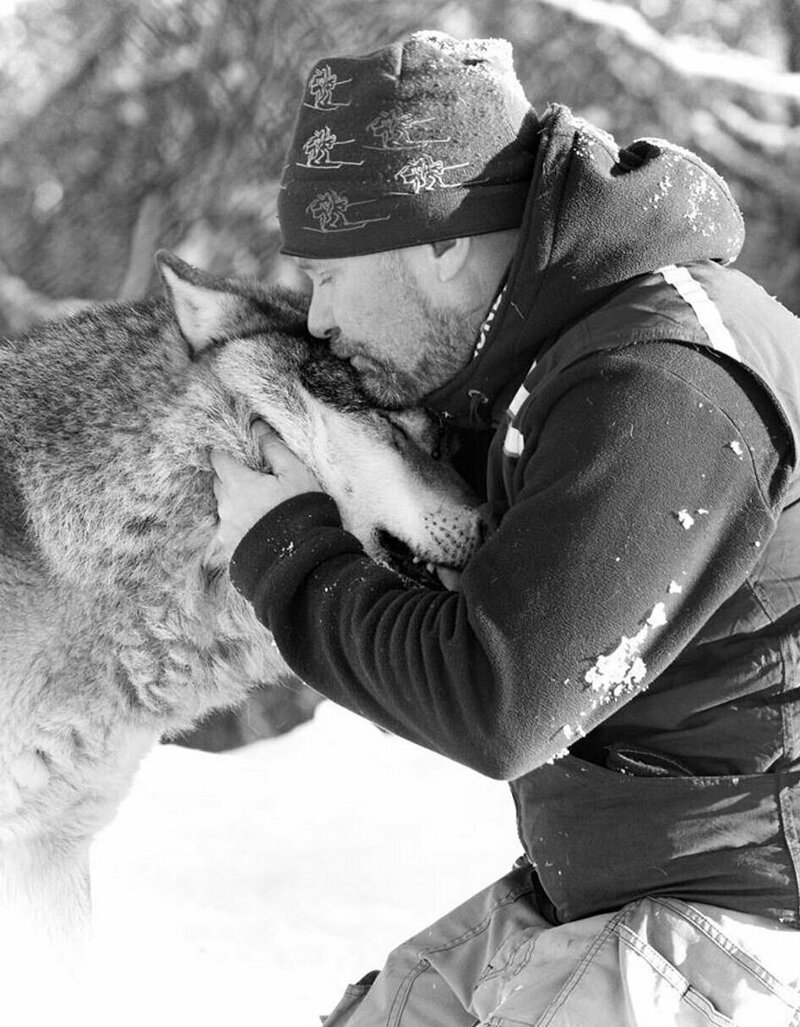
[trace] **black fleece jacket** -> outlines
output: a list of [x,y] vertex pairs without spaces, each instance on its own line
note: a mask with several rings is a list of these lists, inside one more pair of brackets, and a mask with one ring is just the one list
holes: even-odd
[[[671,341],[666,328],[664,338],[618,351],[590,355],[561,375],[549,394],[536,447],[521,454],[512,488],[497,445],[486,475],[487,509],[496,528],[466,568],[458,592],[413,586],[368,558],[342,525],[333,501],[317,493],[299,496],[274,509],[248,533],[233,556],[231,576],[271,632],[291,668],[321,693],[379,725],[495,778],[516,779],[564,751],[566,726],[582,722],[589,732],[634,697],[625,689],[598,708],[585,677],[600,655],[631,635],[655,596],[671,586],[682,629],[668,648],[641,654],[649,673],[642,686],[677,657],[708,616],[744,580],[752,551],[719,540],[768,537],[774,527],[769,485],[789,446],[779,416],[760,390],[710,354]],[[552,108],[543,119],[536,168],[519,248],[499,307],[478,357],[429,402],[464,431],[494,426],[503,434],[505,408],[531,366],[557,339],[634,278],[670,262],[733,259],[742,241],[741,218],[723,183],[693,155],[667,145],[641,141],[624,150],[562,108]],[[750,454],[746,463],[718,458],[734,439]],[[681,531],[676,549],[676,519],[683,510],[692,511],[696,530]],[[480,393],[483,424],[468,423],[469,399]],[[702,579],[702,603],[690,584]]]

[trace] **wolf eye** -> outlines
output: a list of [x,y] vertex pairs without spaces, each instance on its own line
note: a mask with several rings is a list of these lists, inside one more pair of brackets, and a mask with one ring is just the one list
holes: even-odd
[[403,428],[393,422],[390,422],[391,430],[391,437],[394,444],[398,449],[404,449],[407,447],[409,439],[408,435]]
[[380,415],[385,424],[388,429],[388,439],[394,448],[403,452],[407,452],[410,444],[412,444],[412,438],[403,426],[396,421],[389,415],[384,413]]

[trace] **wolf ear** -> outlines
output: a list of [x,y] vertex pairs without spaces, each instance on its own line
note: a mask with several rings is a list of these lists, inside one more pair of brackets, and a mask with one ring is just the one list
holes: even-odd
[[166,250],[158,250],[155,258],[158,269],[165,286],[181,331],[196,356],[220,340],[230,337],[241,319],[242,309],[247,306],[246,298],[232,292],[225,280],[196,268]]

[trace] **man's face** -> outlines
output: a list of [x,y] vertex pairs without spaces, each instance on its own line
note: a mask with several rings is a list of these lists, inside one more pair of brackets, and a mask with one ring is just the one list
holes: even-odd
[[358,372],[366,393],[379,405],[398,408],[415,404],[423,397],[446,382],[467,363],[471,356],[475,335],[474,318],[455,309],[434,304],[425,282],[412,273],[402,250],[327,260],[299,260],[298,265],[311,279],[313,290],[307,325],[314,336],[328,339],[335,355],[350,362]]

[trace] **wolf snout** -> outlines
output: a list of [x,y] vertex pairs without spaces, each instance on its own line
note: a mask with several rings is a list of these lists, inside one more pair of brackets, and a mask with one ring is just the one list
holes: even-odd
[[417,578],[426,564],[460,571],[480,545],[483,535],[483,524],[479,511],[473,507],[454,508],[450,506],[422,512],[416,523],[387,523],[377,527],[374,535],[375,557]]
[[455,569],[461,569],[477,550],[483,538],[483,524],[479,509],[466,505],[462,510],[456,512],[451,510],[428,518],[428,528],[433,547],[432,562]]
[[423,515],[422,522],[423,527],[422,538],[413,549],[417,559],[423,562],[458,570],[462,569],[480,545],[483,535],[483,525],[479,511],[470,505],[460,509],[444,508]]

